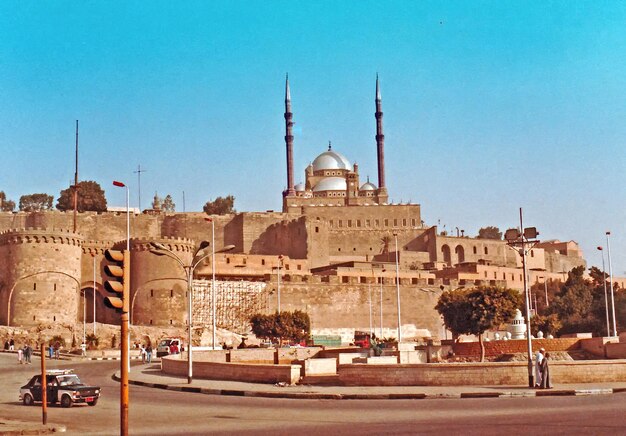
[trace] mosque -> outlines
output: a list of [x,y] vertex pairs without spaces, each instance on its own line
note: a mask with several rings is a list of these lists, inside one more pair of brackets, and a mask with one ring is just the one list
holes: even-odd
[[[314,334],[340,334],[348,339],[355,330],[373,330],[384,337],[396,337],[400,328],[404,337],[443,337],[447,334],[434,307],[442,290],[475,285],[499,285],[521,290],[524,282],[520,254],[501,240],[471,238],[462,234],[450,235],[422,221],[420,204],[390,204],[386,185],[382,101],[378,77],[376,81],[375,106],[377,165],[377,184],[360,178],[359,168],[330,145],[306,167],[304,183],[294,184],[294,154],[293,117],[288,77],[285,89],[286,188],[282,193],[282,212],[246,212],[210,217],[198,212],[165,212],[158,210],[132,212],[130,234],[131,274],[131,325],[182,326],[188,324],[186,275],[181,265],[191,262],[202,241],[215,241],[214,253],[194,270],[194,326],[212,325],[210,289],[215,276],[217,326],[240,332],[247,332],[249,316],[254,313],[301,309],[310,314]],[[111,323],[119,322],[116,313],[103,307],[105,249],[126,247],[126,215],[118,211],[103,213],[86,212],[78,214],[76,227],[71,212],[48,211],[36,212],[0,212],[0,325],[31,326],[52,322],[73,323],[84,320]],[[576,241],[544,241],[533,246],[527,258],[528,280],[531,284],[564,279],[572,268],[586,263]],[[181,262],[169,256],[157,256],[149,249],[154,241],[168,248]],[[225,246],[233,249],[222,253]]]

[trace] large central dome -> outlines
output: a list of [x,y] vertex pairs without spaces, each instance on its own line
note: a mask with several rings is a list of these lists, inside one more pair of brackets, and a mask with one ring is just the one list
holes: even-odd
[[341,154],[337,152],[332,150],[330,145],[328,151],[324,152],[317,157],[312,163],[313,171],[328,170],[351,170],[352,167],[348,159]]

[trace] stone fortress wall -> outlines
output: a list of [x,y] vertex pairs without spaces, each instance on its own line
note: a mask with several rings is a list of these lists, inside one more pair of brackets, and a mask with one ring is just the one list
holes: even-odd
[[0,295],[0,323],[7,324],[10,319],[13,324],[24,325],[31,325],[43,322],[74,323],[79,303],[82,249],[83,239],[79,234],[61,230],[48,230],[41,228],[27,228],[22,230],[11,230],[0,233],[0,264],[4,267],[0,268],[0,281],[2,288]]
[[[502,242],[439,235],[435,227],[426,227],[421,220],[420,205],[393,205],[330,207],[302,206],[301,213],[253,212],[214,217],[216,251],[230,244],[236,246],[231,252],[218,254],[197,267],[196,278],[204,280],[211,278],[211,262],[215,261],[218,294],[230,288],[231,295],[218,295],[218,301],[231,301],[217,316],[224,323],[239,301],[242,307],[249,297],[257,300],[245,310],[276,310],[278,294],[278,266],[281,262],[281,310],[303,309],[311,314],[313,331],[331,334],[357,329],[368,330],[371,293],[373,325],[379,330],[380,320],[380,287],[382,280],[384,336],[393,336],[397,323],[395,276],[396,253],[398,260],[404,337],[426,333],[439,338],[442,334],[441,320],[434,307],[441,290],[464,285],[495,284],[520,288],[518,256]],[[94,280],[97,322],[118,323],[118,315],[103,306],[103,286],[104,250],[108,248],[125,249],[126,213],[78,213],[77,232],[72,234],[73,216],[71,212],[50,211],[33,213],[0,213],[0,323],[8,325],[35,325],[43,321],[70,322],[82,321],[84,303],[87,323],[93,321]],[[185,273],[175,259],[150,252],[149,242],[163,243],[187,264],[201,240],[212,240],[212,224],[203,213],[146,213],[131,215],[131,324],[184,327],[188,323]],[[550,251],[550,264],[584,263],[584,259]],[[242,294],[235,294],[233,283],[242,281],[266,283],[264,287],[240,286]],[[546,277],[557,273],[536,270]],[[537,261],[547,257],[538,250]],[[399,252],[394,249],[397,235]]]

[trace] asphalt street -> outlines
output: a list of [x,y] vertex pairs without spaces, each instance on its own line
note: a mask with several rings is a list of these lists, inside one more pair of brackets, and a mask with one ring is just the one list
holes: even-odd
[[[470,434],[492,435],[525,433],[542,434],[626,434],[626,394],[556,397],[414,400],[313,400],[233,397],[171,391],[130,385],[130,434],[181,434],[192,435],[215,434],[275,435],[290,434],[308,435],[333,433],[341,435],[418,434]],[[96,407],[78,406],[67,409],[52,406],[48,410],[48,422],[65,425],[70,435],[95,434],[110,435],[119,434],[119,384],[110,377],[119,367],[118,361],[48,361],[48,368],[73,368],[87,383],[100,385],[104,392]],[[3,387],[0,391],[0,417],[41,423],[41,407],[24,407],[18,400],[18,390],[39,368],[39,359],[35,358],[32,365],[18,365],[15,356],[2,354],[0,358],[0,377]]]

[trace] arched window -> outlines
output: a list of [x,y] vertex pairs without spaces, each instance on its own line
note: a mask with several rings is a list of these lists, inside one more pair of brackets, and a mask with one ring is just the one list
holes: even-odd
[[451,266],[451,251],[449,246],[447,245],[443,245],[441,248],[442,253],[444,262]]
[[455,249],[455,253],[457,257],[457,263],[462,263],[465,261],[464,254],[464,249],[461,245],[457,245]]

